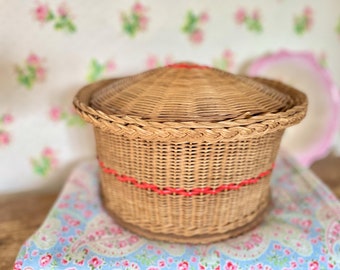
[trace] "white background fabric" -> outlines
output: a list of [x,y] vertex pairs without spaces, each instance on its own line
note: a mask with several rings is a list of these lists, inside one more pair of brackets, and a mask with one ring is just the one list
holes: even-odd
[[[75,124],[68,125],[67,120],[51,116],[51,110],[56,107],[58,112],[66,111],[68,116],[72,116],[72,99],[79,88],[89,82],[88,78],[90,63],[94,59],[106,67],[96,79],[127,75],[145,70],[156,65],[163,65],[169,62],[187,60],[208,65],[214,65],[221,60],[224,52],[229,49],[231,55],[226,69],[232,72],[241,72],[253,59],[283,49],[312,52],[318,59],[324,55],[328,68],[337,84],[340,85],[340,29],[340,2],[336,0],[291,1],[287,0],[226,1],[218,0],[165,1],[147,0],[142,1],[145,30],[138,30],[133,38],[123,31],[122,14],[131,14],[135,1],[86,1],[82,0],[64,1],[1,1],[0,3],[0,120],[0,133],[7,136],[0,145],[0,193],[41,188],[50,189],[60,185],[76,162],[94,156],[94,142],[91,126]],[[30,90],[18,80],[18,67],[24,67],[26,59],[31,55],[37,55],[42,66],[44,80],[36,79]],[[75,25],[76,30],[72,32],[62,29],[56,30],[54,26],[56,19],[49,21],[38,21],[36,13],[37,7],[46,5],[58,17],[58,8],[66,8],[66,17]],[[181,30],[189,11],[198,16],[205,14],[209,16],[197,25],[201,30],[202,42],[191,42],[189,35]],[[249,30],[245,22],[236,23],[235,15],[241,7],[250,16],[256,9],[259,13],[258,21],[262,26],[262,31]],[[310,24],[301,34],[295,33],[294,26],[297,16],[302,16],[306,8],[312,11]],[[50,164],[43,174],[34,172],[33,160],[38,160],[47,155]]]

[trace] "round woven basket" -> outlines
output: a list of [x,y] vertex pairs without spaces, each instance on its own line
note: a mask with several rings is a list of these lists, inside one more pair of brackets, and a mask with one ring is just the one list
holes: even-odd
[[284,84],[271,80],[238,76],[216,69],[188,63],[178,63],[120,79],[103,81],[86,86],[79,91],[74,100],[75,107],[82,118],[94,125],[100,173],[102,198],[105,207],[118,223],[135,233],[153,239],[185,243],[205,243],[222,240],[242,233],[256,226],[262,219],[270,201],[270,177],[284,129],[301,121],[306,116],[307,100],[304,94]]

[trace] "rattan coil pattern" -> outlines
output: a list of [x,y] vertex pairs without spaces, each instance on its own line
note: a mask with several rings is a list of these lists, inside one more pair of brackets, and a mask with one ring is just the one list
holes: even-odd
[[[243,186],[237,190],[227,190],[214,194],[195,194],[195,196],[183,196],[176,194],[161,195],[151,189],[138,189],[138,183],[147,183],[160,189],[180,188],[188,191],[205,187],[215,189],[222,185],[238,184],[247,179],[251,179],[270,169],[274,163],[284,129],[299,122],[306,113],[307,100],[304,94],[286,85],[275,81],[258,78],[252,79],[234,75],[214,69],[186,63],[152,70],[138,75],[115,80],[102,81],[85,87],[79,91],[74,100],[75,108],[84,119],[94,125],[98,160],[117,174],[111,174],[104,170],[100,170],[101,188],[104,204],[110,213],[126,228],[149,238],[186,243],[205,243],[225,239],[243,232],[255,226],[261,219],[269,205],[270,189],[270,172],[253,184]],[[137,185],[126,182],[119,181],[118,174],[133,178]]]

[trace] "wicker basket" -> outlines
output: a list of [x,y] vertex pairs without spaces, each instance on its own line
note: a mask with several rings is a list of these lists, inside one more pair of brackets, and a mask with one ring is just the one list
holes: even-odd
[[306,116],[307,100],[304,94],[284,84],[271,80],[238,76],[212,68],[188,63],[180,63],[155,69],[134,76],[98,82],[82,88],[74,99],[74,105],[81,117],[94,125],[98,158],[100,166],[101,189],[104,206],[117,222],[133,232],[152,239],[186,243],[205,243],[217,241],[238,235],[254,227],[261,221],[270,201],[270,176],[284,129],[301,121]]

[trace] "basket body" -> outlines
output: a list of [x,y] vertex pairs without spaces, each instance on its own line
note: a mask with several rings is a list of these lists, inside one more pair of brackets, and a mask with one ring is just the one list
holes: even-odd
[[[97,153],[102,167],[100,173],[102,193],[105,207],[120,223],[134,232],[153,239],[190,243],[205,243],[220,240],[234,236],[250,229],[260,222],[269,203],[271,169],[276,157],[283,130],[260,137],[239,141],[197,142],[178,142],[148,141],[140,139],[129,139],[123,136],[108,133],[96,128]],[[151,188],[162,190],[171,187],[192,190],[209,187],[215,189],[223,185],[233,184],[238,185],[248,179],[255,179],[259,181],[250,184],[212,194],[201,192],[201,194],[160,194]],[[135,181],[150,184],[150,188],[136,186]]]
[[288,127],[298,123],[304,118],[308,102],[304,94],[279,82],[258,78],[253,79],[228,73],[208,67],[185,63],[181,63],[116,80],[102,81],[86,86],[78,92],[74,100],[75,109],[83,119],[94,125],[98,158],[100,166],[101,192],[104,205],[115,221],[134,232],[146,237],[153,239],[184,243],[207,243],[230,238],[251,229],[261,221],[270,202],[270,176],[284,130]]

